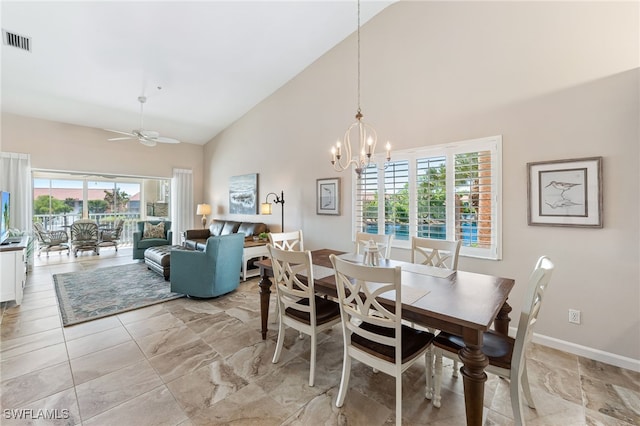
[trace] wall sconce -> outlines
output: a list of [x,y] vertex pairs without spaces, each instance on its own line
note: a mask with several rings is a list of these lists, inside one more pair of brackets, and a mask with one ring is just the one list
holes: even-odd
[[271,192],[267,194],[266,198],[264,203],[261,203],[261,214],[266,215],[272,215],[272,203],[267,202],[270,195],[274,195],[275,199],[274,203],[282,205],[281,220],[281,232],[284,232],[284,195],[282,190],[280,197],[275,193]]
[[207,204],[198,204],[197,206],[197,210],[196,214],[198,215],[202,215],[202,223],[203,229],[207,227],[206,226],[207,220],[206,215],[211,214],[211,206]]

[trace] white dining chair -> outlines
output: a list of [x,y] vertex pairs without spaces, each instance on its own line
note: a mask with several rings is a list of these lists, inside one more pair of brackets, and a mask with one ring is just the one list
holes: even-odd
[[374,241],[380,247],[381,245],[384,249],[384,258],[389,260],[391,252],[391,246],[393,238],[392,234],[387,235],[375,234],[371,234],[362,232],[358,232],[356,235],[356,254],[360,254],[364,252],[365,248],[370,241]]
[[[534,270],[530,277],[518,325],[517,335],[515,339],[491,330],[484,333],[482,350],[488,358],[489,364],[485,371],[510,380],[510,395],[515,424],[520,425],[524,424],[521,389],[529,407],[535,408],[529,384],[525,354],[532,337],[533,328],[536,323],[544,293],[548,286],[554,267],[552,262],[547,256],[541,256],[537,262]],[[442,332],[434,339],[435,365],[435,385],[433,403],[434,407],[441,407],[442,356],[459,360],[458,353],[465,346],[462,337]]]
[[310,251],[295,251],[278,249],[269,244],[267,244],[273,268],[277,297],[279,321],[279,327],[276,348],[272,362],[277,364],[283,347],[286,327],[292,328],[311,337],[311,345],[309,386],[314,386],[316,360],[317,338],[318,333],[328,330],[340,321],[340,310],[337,303],[317,296],[314,290],[314,278]]
[[[352,358],[388,375],[395,377],[396,386],[396,425],[402,425],[402,373],[415,363],[423,359],[428,363],[427,354],[434,336],[430,332],[413,329],[402,324],[401,281],[401,268],[376,267],[366,266],[342,260],[334,255],[329,256],[335,270],[335,278],[341,313],[344,345],[342,377],[336,402],[336,407],[342,407],[348,388]],[[391,306],[385,306],[377,298],[384,293],[387,299],[395,300]],[[430,369],[427,369],[427,387],[429,383]]]
[[[461,244],[461,240],[454,241],[417,237],[413,236],[411,240],[411,262],[441,268],[452,270],[457,270],[458,260]],[[458,362],[454,361],[453,371],[452,375],[458,378]],[[427,391],[427,398],[432,398],[432,391],[430,387]],[[437,334],[438,330],[430,328],[429,331]],[[431,362],[434,361],[430,356]]]
[[268,236],[270,244],[274,247],[283,250],[288,250],[303,251],[304,249],[303,236],[302,229],[297,231],[286,232],[278,233],[269,233]]
[[452,241],[417,237],[412,237],[411,250],[411,262],[423,264],[431,266],[449,269],[453,270],[457,270],[458,259],[461,245],[461,240]]

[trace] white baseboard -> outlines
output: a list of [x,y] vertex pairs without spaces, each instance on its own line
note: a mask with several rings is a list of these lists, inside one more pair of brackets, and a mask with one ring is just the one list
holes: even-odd
[[[638,372],[640,372],[640,360],[630,358],[588,347],[550,337],[534,333],[532,341],[539,344],[563,351],[618,367]],[[510,327],[510,335],[514,336],[517,329]]]

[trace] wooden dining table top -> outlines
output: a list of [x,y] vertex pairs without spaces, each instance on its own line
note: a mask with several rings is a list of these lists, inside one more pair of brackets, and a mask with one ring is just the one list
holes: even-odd
[[[480,331],[488,331],[515,283],[512,279],[464,271],[449,271],[423,265],[388,259],[381,259],[379,266],[386,267],[394,267],[399,266],[402,270],[402,288],[403,318],[425,325],[461,335],[464,327]],[[332,254],[356,263],[362,263],[363,256],[329,249],[311,251],[314,270],[315,291],[337,298],[335,277],[329,257]],[[256,264],[271,271],[271,259],[265,259]]]

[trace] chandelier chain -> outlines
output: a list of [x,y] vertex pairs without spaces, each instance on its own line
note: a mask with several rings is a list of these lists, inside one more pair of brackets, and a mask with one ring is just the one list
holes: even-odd
[[361,75],[360,77],[361,71],[360,46],[360,1],[358,1],[357,6],[357,80],[358,82],[357,87],[358,109],[357,111],[360,116],[361,113]]

